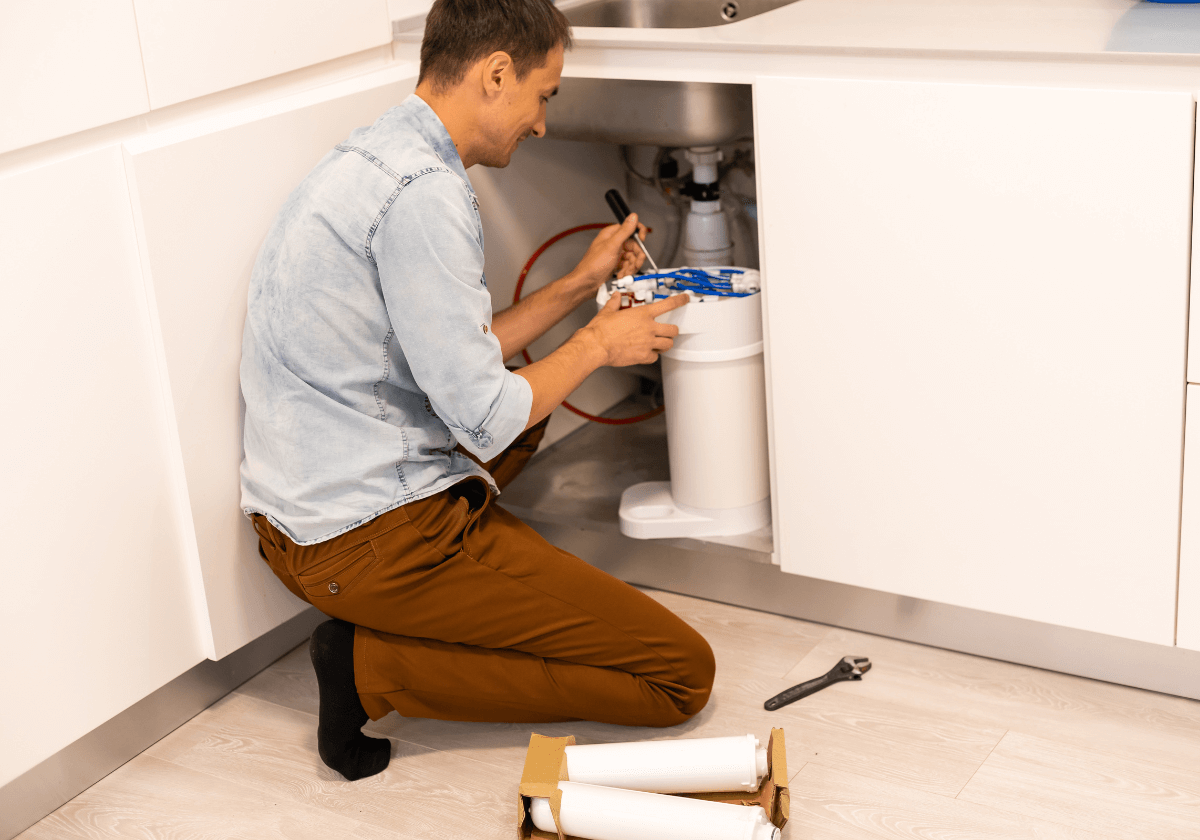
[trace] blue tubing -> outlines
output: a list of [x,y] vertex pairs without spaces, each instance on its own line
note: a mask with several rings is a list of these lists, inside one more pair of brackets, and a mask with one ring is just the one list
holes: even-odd
[[[701,295],[725,297],[749,297],[753,292],[733,292],[731,279],[733,275],[746,273],[740,269],[721,269],[717,275],[700,269],[684,268],[672,271],[641,275],[636,279],[643,280],[660,280],[659,286],[681,290],[689,290]],[[652,296],[656,299],[664,299],[670,295],[654,292]]]

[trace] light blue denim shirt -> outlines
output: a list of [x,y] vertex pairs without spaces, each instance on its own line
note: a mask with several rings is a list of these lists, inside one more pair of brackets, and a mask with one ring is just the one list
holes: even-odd
[[528,422],[533,396],[526,380],[504,369],[499,342],[491,330],[491,302],[484,275],[483,233],[476,198],[448,132],[431,108],[415,94],[327,154],[287,200],[270,229],[253,268],[243,342],[241,384],[246,406],[241,504],[246,513],[260,512],[298,544],[312,544],[337,536],[393,508],[442,490],[469,475],[491,476],[453,448],[457,442],[486,462],[512,443]]

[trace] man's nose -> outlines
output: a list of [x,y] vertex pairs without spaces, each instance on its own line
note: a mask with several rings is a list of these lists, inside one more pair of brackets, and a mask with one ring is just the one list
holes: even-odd
[[531,133],[534,137],[541,138],[545,136],[546,132],[545,118],[543,117],[531,128]]

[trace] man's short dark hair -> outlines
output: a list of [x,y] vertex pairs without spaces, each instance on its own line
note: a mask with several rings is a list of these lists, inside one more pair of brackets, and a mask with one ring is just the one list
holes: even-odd
[[419,84],[427,80],[437,89],[444,90],[460,83],[471,65],[496,51],[504,51],[512,58],[517,79],[522,80],[531,70],[544,66],[549,52],[560,44],[565,49],[571,46],[570,24],[550,0],[436,0],[427,16],[421,51]]

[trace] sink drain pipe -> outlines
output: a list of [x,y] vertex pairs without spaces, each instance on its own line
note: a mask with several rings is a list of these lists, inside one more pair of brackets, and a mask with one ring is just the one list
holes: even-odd
[[721,209],[719,185],[719,165],[724,155],[717,147],[687,148],[685,155],[693,167],[691,179],[681,192],[691,198],[691,208],[686,220],[684,247],[684,261],[687,265],[700,267],[728,265],[733,262],[733,245],[730,237],[728,219]]

